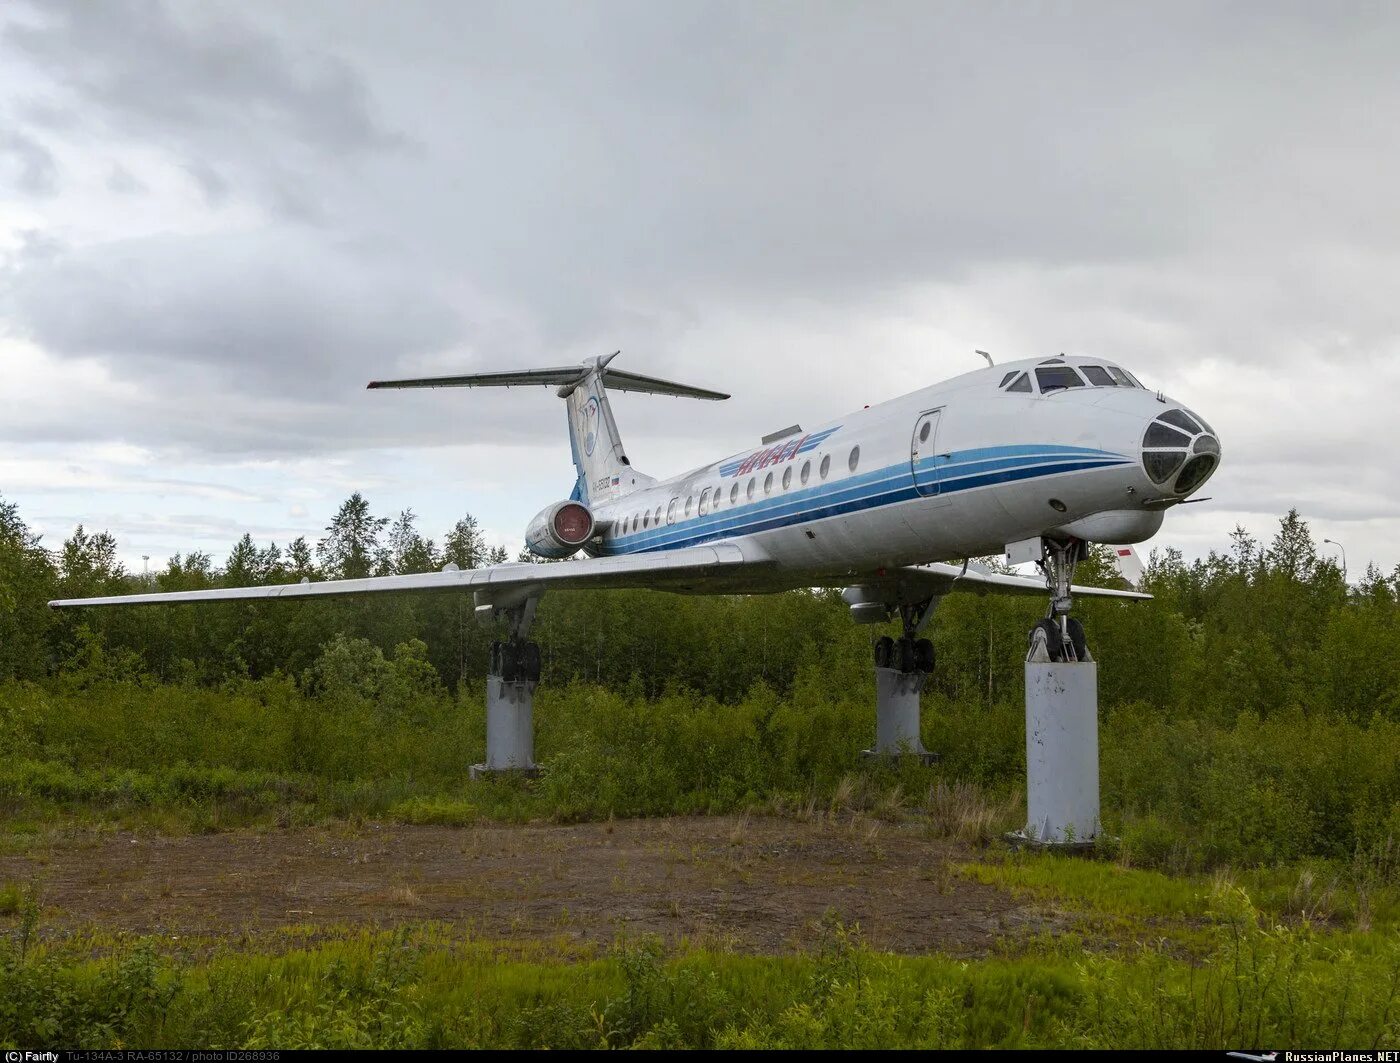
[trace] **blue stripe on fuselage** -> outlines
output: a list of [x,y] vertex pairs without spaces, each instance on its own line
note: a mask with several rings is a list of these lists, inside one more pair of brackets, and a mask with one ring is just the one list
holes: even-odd
[[922,498],[914,482],[927,489],[937,485],[939,495],[1063,472],[1078,471],[1131,463],[1127,456],[1089,448],[1052,445],[1014,445],[973,450],[923,459],[913,470],[906,462],[775,497],[740,503],[725,503],[721,513],[689,518],[610,539],[602,550],[606,555],[676,548],[765,531]]

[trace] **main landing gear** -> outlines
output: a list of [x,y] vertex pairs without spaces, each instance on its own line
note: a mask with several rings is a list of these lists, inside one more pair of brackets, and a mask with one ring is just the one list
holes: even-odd
[[874,642],[874,659],[876,678],[876,740],[873,747],[863,752],[862,756],[888,758],[906,755],[916,756],[925,764],[935,763],[937,756],[922,745],[920,733],[920,695],[929,675],[935,667],[936,660],[932,641],[918,636],[931,615],[937,599],[931,598],[919,603],[897,605],[904,633],[896,640],[885,635]]
[[541,677],[541,658],[538,644],[527,639],[538,602],[538,595],[506,607],[478,606],[478,613],[488,624],[503,616],[508,627],[508,638],[492,642],[487,679],[486,712],[486,760],[469,768],[473,779],[506,772],[533,775],[539,772],[533,758],[533,695]]
[[1042,565],[1050,595],[1049,614],[1031,629],[1025,667],[1025,688],[1028,822],[1024,829],[1006,836],[1013,844],[1046,849],[1067,850],[1092,848],[1100,831],[1097,723],[1097,667],[1088,649],[1082,624],[1070,616],[1073,573],[1076,564],[1086,556],[1086,544],[1078,540],[1061,541],[1046,539],[1042,542]]

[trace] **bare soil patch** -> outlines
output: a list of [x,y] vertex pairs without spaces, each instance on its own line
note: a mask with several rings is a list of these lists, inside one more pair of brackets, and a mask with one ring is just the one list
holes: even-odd
[[458,828],[390,824],[175,837],[106,832],[62,837],[24,853],[0,855],[0,880],[37,882],[49,930],[101,929],[223,937],[298,925],[390,925],[440,920],[477,937],[506,940],[560,939],[602,943],[622,934],[718,942],[745,951],[772,953],[812,947],[828,914],[860,927],[871,946],[897,951],[983,955],[1002,937],[1047,929],[1047,915],[997,889],[959,877],[949,863],[969,855],[947,841],[927,839],[919,830],[866,819],[803,822],[761,817],[694,817],[567,825],[486,825]]

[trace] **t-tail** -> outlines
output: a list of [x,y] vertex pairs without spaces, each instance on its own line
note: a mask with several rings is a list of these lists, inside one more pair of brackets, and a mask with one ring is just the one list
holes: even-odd
[[572,497],[592,508],[654,484],[656,479],[634,469],[622,442],[608,397],[608,389],[711,400],[727,400],[728,394],[609,368],[618,352],[571,366],[416,379],[370,382],[368,388],[504,387],[533,385],[556,386],[558,395],[566,400],[572,456],[578,477]]

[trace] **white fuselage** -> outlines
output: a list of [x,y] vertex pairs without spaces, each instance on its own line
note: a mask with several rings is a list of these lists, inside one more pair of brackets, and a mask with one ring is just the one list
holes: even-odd
[[[1165,509],[1201,486],[1181,479],[1181,466],[1203,451],[1215,455],[1206,475],[1219,463],[1218,441],[1206,423],[1171,400],[1137,386],[1081,386],[1042,391],[1036,380],[1037,367],[1117,368],[1101,359],[1075,358],[1023,361],[979,370],[865,409],[601,504],[594,514],[604,532],[589,552],[607,555],[663,550],[722,540],[741,541],[746,554],[768,558],[788,573],[858,572],[998,553],[1009,543],[1048,534],[1105,542],[1141,542],[1157,532]],[[1198,427],[1169,440],[1156,471],[1177,462],[1170,474],[1156,483],[1143,463],[1147,451],[1161,447],[1163,431],[1145,447],[1145,435],[1159,416],[1174,409]],[[1016,373],[1025,373],[1031,391],[1007,390]]]

